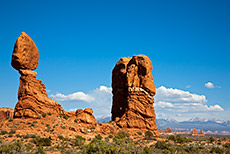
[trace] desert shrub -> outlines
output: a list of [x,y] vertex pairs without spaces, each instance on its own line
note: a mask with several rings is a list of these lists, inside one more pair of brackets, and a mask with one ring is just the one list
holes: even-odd
[[150,148],[146,146],[145,148],[144,146],[143,152],[144,150],[144,154],[151,154],[151,152]]
[[116,144],[128,143],[130,141],[129,136],[129,134],[127,132],[121,131],[119,132],[115,135],[115,136],[113,140]]
[[175,136],[174,135],[170,135],[168,138],[168,140],[176,141],[175,140]]
[[42,113],[42,117],[46,118],[44,117],[46,117],[46,113]]
[[186,137],[181,137],[181,135],[176,135],[175,140],[173,140],[177,143],[183,144],[184,143],[190,142],[192,140],[190,140]]
[[64,137],[61,135],[60,135],[57,137],[61,140],[64,140],[66,138]]
[[4,130],[1,130],[0,135],[4,135],[9,133],[8,132]]
[[99,134],[98,133],[95,137],[96,140],[102,140],[103,137]]
[[221,154],[225,153],[224,152],[224,150],[218,147],[212,147],[210,151],[210,153]]
[[61,125],[62,129],[66,129],[66,126],[62,126]]
[[51,116],[52,115],[49,111],[48,115]]
[[209,140],[210,143],[212,143],[216,140],[212,137],[210,137]]
[[110,134],[108,137],[109,138],[113,138],[113,135]]
[[8,137],[13,137],[13,135],[11,134],[9,134]]
[[227,143],[222,146],[229,149],[230,149],[230,143]]
[[74,137],[76,138],[73,140],[73,144],[76,146],[80,146],[79,147],[84,145],[85,141],[85,138],[81,137],[83,136],[78,135]]
[[138,135],[142,135],[142,132],[137,132]]
[[16,132],[16,130],[11,129],[9,133],[10,134],[15,134]]
[[51,139],[49,138],[37,138],[33,140],[36,145],[49,146],[51,145]]
[[155,148],[160,149],[168,149],[168,144],[167,144],[163,141],[157,141],[156,145],[155,143]]
[[153,138],[153,133],[150,131],[146,131],[145,134],[145,138],[143,139],[148,140],[152,140]]
[[76,119],[73,121],[76,123],[79,121]]
[[9,118],[9,122],[12,122],[14,120],[11,118]]
[[32,138],[36,138],[36,135],[34,134],[28,134],[21,136],[25,139]]
[[46,151],[45,153],[44,149],[42,145],[39,145],[37,150],[37,154],[46,154]]
[[24,153],[23,150],[23,145],[22,141],[18,140],[14,140],[16,141],[13,141],[13,143],[5,143],[0,146],[0,153],[3,154],[9,154],[20,153]]
[[198,147],[195,147],[192,145],[188,146],[184,146],[184,150],[189,153],[199,153],[199,151]]
[[69,118],[65,115],[63,115],[63,118],[67,120]]

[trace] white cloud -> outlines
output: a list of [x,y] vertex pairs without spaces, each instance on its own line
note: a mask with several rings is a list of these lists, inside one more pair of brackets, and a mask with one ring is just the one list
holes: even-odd
[[206,82],[204,86],[208,88],[214,88],[214,84],[211,82],[207,82],[207,84]]
[[173,107],[175,106],[171,103],[162,101],[158,101],[160,102],[157,102],[155,106],[157,106],[161,108],[169,107]]
[[99,91],[109,93],[113,94],[112,93],[112,88],[110,87],[111,88],[104,86],[100,86],[99,89]]
[[158,116],[162,118],[163,116],[161,115],[165,115],[165,118],[169,118],[171,117],[178,118],[182,120],[185,120],[194,116],[197,115],[208,116],[206,115],[212,116],[214,112],[223,112],[224,110],[221,106],[217,104],[212,106],[207,105],[208,99],[207,101],[206,96],[197,94],[191,93],[188,91],[184,91],[179,89],[167,88],[163,86],[160,86],[157,90],[155,98],[155,104],[154,102],[155,109],[157,116]]
[[224,109],[218,105],[213,105],[215,106],[213,106],[208,107],[207,105],[207,109],[211,111],[224,111]]
[[72,94],[66,95],[59,93],[55,94],[57,95],[52,95],[50,96],[56,100],[61,101],[79,100],[80,101],[90,102],[94,101],[94,98],[91,96],[82,92],[77,92]]
[[[51,97],[55,100],[60,102],[62,106],[66,106],[69,108],[70,105],[72,107],[67,111],[76,111],[78,107],[79,108],[83,108],[88,107],[93,108],[94,112],[94,114],[96,117],[106,115],[110,115],[111,111],[112,99],[112,89],[111,87],[101,86],[100,87],[87,93],[82,92],[78,92],[71,94],[66,95],[59,93],[58,93],[55,95],[51,95]],[[64,103],[66,102],[72,102],[70,103]]]
[[156,97],[155,97],[157,101],[176,102],[195,102],[204,103],[208,101],[204,95],[193,94],[187,91],[179,90],[180,89],[167,88],[163,86],[159,86],[161,87],[157,88]]
[[186,88],[191,88],[191,85],[186,85]]
[[[188,91],[184,91],[179,89],[167,88],[161,85],[157,90],[156,94],[155,99],[154,107],[158,118],[169,117],[185,119],[188,119],[197,115],[206,116],[210,114],[211,115],[207,117],[212,117],[213,113],[217,114],[217,112],[224,112],[224,110],[221,106],[217,104],[212,106],[208,105],[206,97],[204,95],[196,94],[192,93]],[[93,109],[95,117],[100,117],[106,115],[111,115],[112,99],[112,87],[101,86],[97,88],[86,93],[82,92],[78,92],[71,94],[66,95],[59,93],[55,95],[51,95],[51,97],[58,101],[61,105],[66,107],[68,111],[75,111],[79,108],[84,108],[89,107]]]

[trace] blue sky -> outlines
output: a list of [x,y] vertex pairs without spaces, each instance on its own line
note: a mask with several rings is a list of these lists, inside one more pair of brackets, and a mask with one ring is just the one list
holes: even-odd
[[[151,60],[154,68],[153,73],[154,81],[160,95],[156,96],[156,112],[158,117],[168,118],[172,117],[181,120],[187,119],[192,117],[229,119],[230,115],[230,59],[230,2],[226,0],[206,0],[144,1],[58,1],[31,1],[24,0],[20,1],[0,1],[0,8],[1,33],[0,42],[0,88],[0,107],[14,107],[17,101],[17,94],[19,83],[19,73],[10,66],[11,57],[15,41],[22,31],[26,32],[35,42],[40,52],[39,66],[36,70],[38,74],[37,78],[42,80],[46,86],[49,94],[63,106],[67,111],[77,108],[92,107],[95,111],[95,116],[109,115],[111,103],[111,75],[113,67],[119,58],[141,54],[147,55]],[[199,98],[182,101],[184,97]],[[91,101],[83,99],[79,96],[92,98]],[[78,92],[77,97],[70,95]],[[63,98],[56,95],[62,93]],[[187,106],[187,110],[181,110]]]

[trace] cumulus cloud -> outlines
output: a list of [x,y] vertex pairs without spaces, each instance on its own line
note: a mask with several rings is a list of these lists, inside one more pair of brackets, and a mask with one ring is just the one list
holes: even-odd
[[[155,90],[157,90],[155,98],[155,102],[154,104],[156,113],[158,118],[168,118],[166,117],[181,118],[181,119],[185,118],[190,119],[188,118],[199,116],[197,115],[202,114],[202,116],[219,112],[223,112],[224,110],[220,105],[216,104],[212,106],[208,105],[208,101],[205,95],[198,94],[192,93],[188,91],[178,89],[168,88],[161,86]],[[111,115],[112,99],[112,87],[101,86],[97,88],[86,93],[82,92],[76,92],[72,94],[67,94],[67,95],[59,93],[50,96],[58,101],[66,110],[71,111],[75,111],[79,108],[84,108],[88,107],[93,108],[94,114],[97,118],[103,116],[107,115]]]
[[58,93],[54,95],[51,95],[52,98],[57,101],[60,102],[63,107],[67,108],[68,111],[75,111],[79,108],[84,108],[88,107],[93,108],[95,117],[99,117],[105,115],[110,115],[112,102],[112,89],[111,87],[101,86],[100,87],[90,91],[88,93],[80,92],[76,92],[72,94],[65,95],[65,94]]
[[157,90],[155,98],[155,103],[154,103],[156,114],[161,116],[158,117],[163,117],[162,115],[165,115],[165,118],[169,118],[171,117],[184,119],[189,118],[196,116],[200,114],[204,115],[204,114],[208,115],[208,114],[212,115],[213,112],[220,112],[225,110],[219,105],[218,104],[211,106],[208,105],[208,101],[204,95],[196,94],[192,93],[188,91],[184,91],[179,89],[167,88],[163,86],[160,86],[160,87],[155,90]]
[[66,95],[59,93],[55,94],[57,95],[51,95],[51,97],[59,101],[64,101],[77,100],[81,101],[90,102],[94,101],[94,98],[91,96],[82,92],[77,92],[72,94]]
[[214,84],[211,82],[207,82],[207,84],[206,82],[204,86],[208,88],[214,88]]
[[161,101],[180,102],[195,102],[204,103],[208,101],[204,95],[193,94],[187,91],[179,90],[180,89],[167,88],[163,86],[159,86],[161,87],[157,88],[156,97],[155,97],[157,101]]
[[211,88],[209,89],[216,88],[221,88],[221,86],[217,86],[213,84],[215,83],[209,82],[207,82],[207,84],[206,82],[204,86],[207,88]]

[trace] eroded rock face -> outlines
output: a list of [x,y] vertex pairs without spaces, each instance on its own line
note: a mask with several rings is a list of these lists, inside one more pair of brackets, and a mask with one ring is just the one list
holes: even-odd
[[112,116],[112,120],[115,120],[118,125],[123,128],[143,128],[152,130],[158,135],[157,127],[155,118],[156,117],[153,105],[154,101],[153,95],[154,96],[156,92],[155,86],[153,81],[152,70],[152,65],[150,60],[147,56],[141,55],[136,55],[131,58],[129,57],[121,58],[116,64],[113,70],[112,79],[113,97]]
[[37,73],[33,71],[38,65],[38,51],[35,44],[29,36],[23,32],[16,41],[14,49],[11,63],[13,67],[17,70],[18,70],[21,75],[20,80],[20,84],[18,94],[18,102],[15,107],[14,113],[14,117],[19,117],[17,118],[23,117],[36,118],[42,114],[43,113],[51,113],[55,115],[66,114],[66,113],[59,103],[49,98],[47,93],[46,92],[46,88],[42,81],[37,79],[36,78]]
[[80,109],[79,108],[76,112],[76,119],[79,120],[79,121],[84,123],[96,125],[97,123],[97,122],[93,114],[93,110],[89,108],[84,109],[86,110]]
[[14,113],[14,109],[1,107],[0,110],[0,121],[7,120],[5,119],[13,118]]

